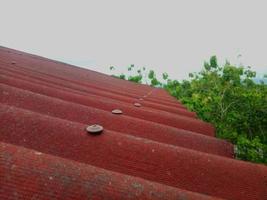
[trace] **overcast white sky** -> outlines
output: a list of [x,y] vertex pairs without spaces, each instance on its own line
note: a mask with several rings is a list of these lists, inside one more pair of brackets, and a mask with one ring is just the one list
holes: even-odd
[[[226,58],[234,63],[253,66],[253,69],[261,73],[267,73],[267,1],[253,0],[200,0],[186,0],[182,1],[176,0],[134,0],[130,1],[124,0],[97,0],[93,1],[65,0],[0,0],[0,45],[25,51],[82,66],[101,72],[109,72],[109,66],[114,65],[120,71],[130,64],[134,64],[138,66],[145,66],[158,72],[168,72],[172,78],[186,78],[189,72],[200,70],[204,60],[215,54],[222,63]],[[240,53],[242,57],[237,58]]]

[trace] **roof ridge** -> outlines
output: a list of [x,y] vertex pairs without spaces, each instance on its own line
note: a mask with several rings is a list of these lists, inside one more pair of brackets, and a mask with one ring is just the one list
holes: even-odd
[[[3,90],[9,91],[9,95],[4,99],[2,101],[9,101],[9,103],[13,103],[17,104],[19,103],[23,108],[23,105],[30,106],[25,100],[28,98],[35,98],[36,102],[31,102],[32,109],[39,109],[39,108],[37,103],[37,99],[41,105],[41,103],[51,104],[49,105],[57,104],[62,107],[60,104],[68,105],[73,107],[80,108],[81,112],[87,111],[88,115],[92,115],[90,110],[94,111],[95,118],[99,114],[106,114],[110,113],[114,108],[110,110],[110,112],[97,108],[95,108],[89,105],[83,105],[78,103],[72,102],[62,99],[45,95],[39,93],[35,93],[28,90],[22,89],[1,83],[0,84]],[[209,136],[213,136],[214,132],[214,128],[209,124],[197,119],[187,117],[179,116],[177,115],[172,121],[171,117],[165,119],[165,124],[159,124],[156,126],[164,126],[169,129],[170,128],[177,128],[191,131],[196,133],[205,135]],[[139,118],[135,118],[137,117],[123,115],[125,118],[137,121],[146,121],[146,124],[150,123],[155,125],[158,122],[155,122],[157,115],[153,121],[149,121],[149,119]],[[57,112],[57,114],[64,114],[57,111],[58,110],[53,110],[50,112]],[[77,116],[76,119],[78,119],[83,116]],[[133,108],[138,112],[137,108]],[[160,118],[160,120],[164,120],[164,118]],[[48,110],[52,108],[47,107]],[[169,123],[167,119],[171,121]],[[82,107],[84,110],[82,111]],[[115,118],[118,119],[120,118]]]

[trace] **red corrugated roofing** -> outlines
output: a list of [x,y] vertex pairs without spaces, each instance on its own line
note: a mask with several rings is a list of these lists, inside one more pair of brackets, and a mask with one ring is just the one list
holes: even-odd
[[[229,143],[214,137],[215,132],[213,126],[196,118],[195,113],[189,111],[179,102],[163,90],[118,79],[106,75],[37,56],[2,47],[0,47],[0,125],[0,199],[54,199],[171,199],[251,199],[262,200],[267,199],[267,168],[261,165],[253,164],[233,159],[233,146]],[[91,135],[86,132],[86,127],[92,124],[98,124],[104,127],[104,131],[99,135]],[[121,109],[124,113],[120,115],[111,114],[114,109]],[[133,103],[139,103],[142,107],[136,107]]]

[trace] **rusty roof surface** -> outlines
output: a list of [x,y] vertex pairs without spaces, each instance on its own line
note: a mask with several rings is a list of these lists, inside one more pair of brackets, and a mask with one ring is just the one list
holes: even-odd
[[[96,72],[34,55],[3,47],[0,47],[0,182],[0,199],[182,199],[211,199],[262,200],[267,199],[267,167],[233,159],[233,145],[223,140],[214,137],[215,133],[214,127],[210,124],[199,120],[194,112],[190,112],[178,101],[164,90],[122,80]],[[103,127],[103,131],[97,134],[88,133],[87,126],[97,124]],[[113,112],[117,109],[122,112]]]

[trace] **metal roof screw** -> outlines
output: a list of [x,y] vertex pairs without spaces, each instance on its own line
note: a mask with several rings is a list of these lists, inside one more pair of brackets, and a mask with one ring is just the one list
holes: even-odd
[[97,124],[93,124],[95,125],[91,125],[86,128],[86,131],[92,134],[99,134],[103,131],[103,127]]
[[142,101],[143,99],[144,98],[140,98],[138,99]]
[[12,61],[11,64],[16,64],[16,62],[14,61]]
[[118,109],[116,109],[112,110],[112,113],[115,114],[122,114],[123,113],[122,110]]
[[134,106],[139,107],[141,107],[141,104],[139,103],[134,103]]

